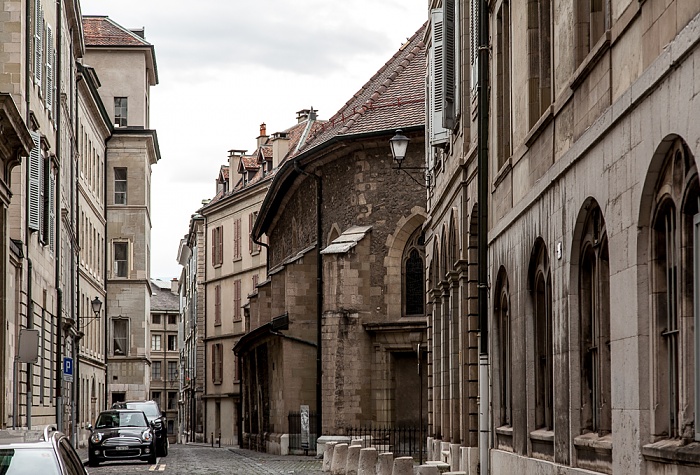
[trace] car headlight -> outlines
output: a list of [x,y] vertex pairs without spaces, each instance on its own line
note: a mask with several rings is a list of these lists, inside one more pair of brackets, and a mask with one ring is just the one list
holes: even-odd
[[147,429],[142,434],[142,440],[146,442],[150,442],[152,439],[152,435],[151,431]]
[[98,432],[95,432],[90,438],[90,439],[94,444],[98,444],[102,441],[103,437],[103,434]]

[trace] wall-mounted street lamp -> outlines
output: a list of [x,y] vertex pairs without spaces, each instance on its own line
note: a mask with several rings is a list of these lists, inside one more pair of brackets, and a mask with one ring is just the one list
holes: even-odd
[[[403,160],[405,159],[407,150],[410,140],[409,138],[402,134],[402,130],[398,129],[393,137],[389,141],[390,146],[393,158],[397,165],[396,169],[398,174],[399,171],[403,171],[416,183],[429,190],[431,186],[431,176],[427,167],[402,167]],[[425,181],[423,184],[406,170],[419,170],[423,172]]]
[[[99,298],[100,297],[95,297],[91,302],[91,308],[94,316],[87,316],[79,317],[83,320],[87,320],[91,322],[100,318],[100,314],[103,303]],[[90,324],[89,323],[83,326],[86,327]]]

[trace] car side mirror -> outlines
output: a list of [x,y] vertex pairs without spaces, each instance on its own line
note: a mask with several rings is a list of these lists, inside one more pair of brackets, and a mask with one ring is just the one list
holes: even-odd
[[93,431],[93,427],[92,424],[88,423],[87,426],[87,430],[91,431],[91,432]]

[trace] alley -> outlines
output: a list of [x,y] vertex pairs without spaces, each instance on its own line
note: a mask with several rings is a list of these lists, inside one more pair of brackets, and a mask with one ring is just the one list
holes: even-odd
[[[213,448],[206,446],[173,444],[167,457],[159,458],[156,465],[139,462],[128,463],[118,462],[103,464],[97,467],[88,467],[89,475],[111,475],[157,473],[172,475],[260,475],[293,474],[301,475],[321,473],[321,461],[313,457],[295,456],[278,456],[239,449]],[[87,452],[83,449],[80,456],[87,459]]]

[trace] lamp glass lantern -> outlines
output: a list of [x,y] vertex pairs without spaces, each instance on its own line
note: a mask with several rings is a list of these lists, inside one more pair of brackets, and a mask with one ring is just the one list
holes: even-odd
[[100,297],[95,297],[91,302],[91,307],[93,312],[95,316],[95,318],[99,318],[99,316],[102,306],[102,301],[98,298]]
[[401,129],[398,129],[393,137],[389,140],[393,158],[398,164],[399,168],[400,167],[406,155],[407,148],[410,141],[410,139],[404,135],[402,133]]

